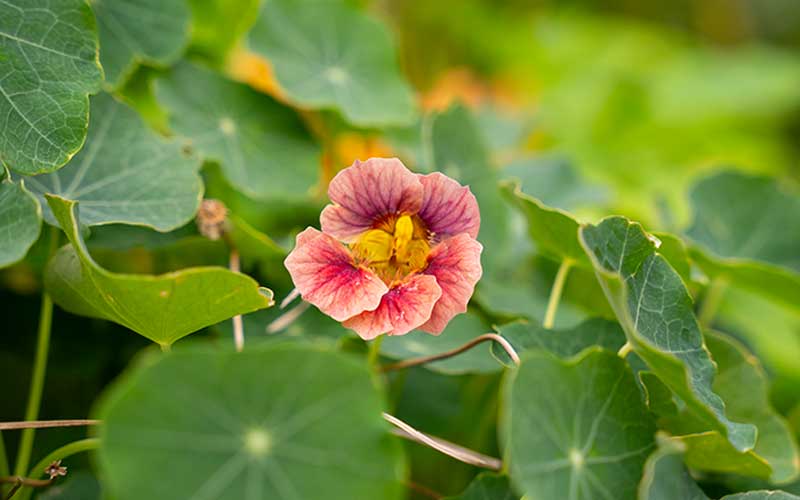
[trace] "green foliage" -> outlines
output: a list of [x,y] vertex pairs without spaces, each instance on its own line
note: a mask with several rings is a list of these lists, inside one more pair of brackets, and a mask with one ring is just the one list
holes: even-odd
[[77,314],[107,319],[121,324],[159,344],[167,346],[184,336],[229,317],[267,307],[272,304],[272,292],[258,287],[257,283],[249,277],[219,268],[192,268],[160,276],[125,275],[112,273],[98,266],[92,259],[81,236],[78,215],[78,203],[48,194],[46,198],[57,221],[66,234],[71,245],[62,248],[49,263],[45,276],[46,286],[54,301],[66,310]]
[[5,267],[22,259],[39,237],[41,226],[41,209],[37,200],[26,188],[23,181],[16,183],[7,176],[0,184],[0,238],[0,267]]
[[512,492],[510,487],[509,480],[507,476],[488,473],[480,473],[462,494],[454,497],[449,497],[445,500],[517,500],[520,498]]
[[[89,128],[86,147],[64,168],[54,173],[27,178],[27,182],[44,207],[48,206],[44,197],[48,194],[79,202],[81,207],[81,224],[90,225],[121,223],[148,226],[160,231],[168,231],[178,228],[193,218],[199,205],[203,189],[202,182],[198,173],[199,161],[185,154],[179,142],[166,140],[149,129],[137,113],[105,93],[91,99],[94,112]],[[58,224],[49,208],[44,209],[45,220],[51,224]]]
[[624,361],[614,354],[597,348],[589,348],[570,360],[562,361],[547,353],[533,352],[525,356],[520,366],[506,384],[505,428],[512,479],[520,491],[533,498],[558,498],[566,493],[572,498],[604,498],[633,499],[645,459],[654,446],[653,435],[656,427],[648,414],[634,380]]
[[97,42],[95,21],[90,8],[84,0],[33,0],[24,2],[5,3],[0,12],[0,72],[3,76],[0,86],[0,114],[3,118],[3,125],[0,131],[0,159],[5,166],[24,174],[34,174],[54,171],[67,162],[81,147],[84,142],[89,115],[89,104],[87,95],[98,90],[103,74],[97,59]]
[[106,87],[115,88],[124,83],[140,63],[162,66],[175,62],[180,56],[188,41],[190,29],[189,20],[190,12],[185,0],[176,0],[165,2],[158,0],[117,1],[113,0],[92,0],[92,7],[97,18],[100,44],[100,61],[105,71]]
[[240,191],[254,198],[307,198],[312,187],[316,184],[319,152],[296,113],[264,95],[258,93],[244,85],[232,82],[210,71],[183,62],[173,68],[168,74],[156,81],[156,95],[169,114],[170,129],[189,141],[190,147],[206,160],[219,162],[225,177]]
[[291,0],[274,0],[262,4],[261,12],[248,37],[250,48],[270,60],[278,82],[289,98],[300,107],[314,109],[332,109],[341,113],[347,121],[359,126],[409,125],[414,118],[415,111],[410,88],[398,71],[394,46],[385,28],[378,22],[341,1]]
[[[102,444],[98,457],[114,496],[121,500],[152,497],[185,498],[326,498],[347,500],[358,498],[402,499],[403,460],[397,440],[387,434],[387,425],[380,416],[384,404],[377,385],[364,364],[342,354],[310,347],[283,345],[255,349],[240,353],[192,347],[142,360],[128,376],[117,382],[98,407],[96,415],[105,421],[99,432]],[[156,475],[170,477],[170,481],[140,481]]]
[[611,217],[596,225],[584,225],[580,231],[581,241],[594,266],[602,286],[633,349],[664,382],[686,403],[688,408],[712,429],[721,432],[737,450],[745,451],[754,447],[757,430],[751,425],[730,421],[726,415],[724,401],[711,389],[715,368],[705,347],[702,335],[691,307],[691,298],[680,277],[657,251],[654,238],[646,233],[639,224],[633,223],[622,217]]

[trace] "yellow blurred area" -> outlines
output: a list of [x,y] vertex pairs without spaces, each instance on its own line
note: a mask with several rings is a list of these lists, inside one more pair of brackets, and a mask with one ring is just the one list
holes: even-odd
[[252,87],[275,98],[276,99],[285,102],[286,98],[285,94],[278,83],[276,79],[271,65],[267,59],[259,55],[240,47],[234,50],[230,56],[227,65],[227,71],[233,78],[246,83]]

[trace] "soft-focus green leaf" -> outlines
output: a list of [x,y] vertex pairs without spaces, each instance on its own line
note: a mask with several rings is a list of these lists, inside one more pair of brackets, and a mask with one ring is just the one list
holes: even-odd
[[674,434],[689,434],[677,437],[687,444],[685,459],[690,467],[715,472],[727,472],[767,479],[776,484],[786,483],[796,478],[800,472],[800,457],[791,432],[785,420],[770,407],[767,377],[758,361],[739,343],[731,338],[715,332],[706,332],[706,343],[719,369],[712,388],[727,402],[726,412],[731,419],[756,425],[758,431],[756,444],[753,449],[743,453],[737,451],[717,432],[703,432],[708,429],[693,419],[691,415],[682,415],[666,426]]
[[[434,336],[418,330],[406,335],[386,337],[381,344],[381,353],[389,358],[401,360],[436,354],[460,347],[480,335],[491,331],[490,327],[474,312],[469,312],[455,317],[440,335]],[[477,373],[495,372],[503,367],[490,355],[488,344],[482,344],[474,347],[468,351],[448,359],[426,364],[425,367],[431,370],[448,374]]]
[[49,488],[43,493],[36,497],[40,500],[101,500],[101,488],[97,479],[87,472],[79,471],[76,475],[69,470],[69,477],[62,483]]
[[[711,500],[697,484],[692,477],[683,462],[682,457],[684,450],[680,443],[664,438],[660,442],[659,448],[648,458],[638,492],[638,500]],[[774,491],[760,490],[723,496],[722,500],[798,500],[800,497],[781,491]]]
[[192,48],[217,61],[222,62],[239,39],[255,20],[260,2],[256,0],[188,0],[192,13]]
[[639,371],[638,376],[644,391],[646,403],[651,412],[660,417],[671,417],[677,415],[679,410],[675,400],[671,391],[654,373],[647,371]]
[[226,177],[237,189],[251,197],[260,198],[305,198],[318,179],[319,149],[314,143],[295,112],[270,98],[251,89],[245,85],[230,81],[212,71],[182,62],[156,82],[156,96],[169,112],[171,129],[176,133],[187,138],[192,146],[205,159],[219,162]]
[[180,57],[189,39],[190,25],[190,12],[185,0],[92,0],[91,4],[97,18],[100,42],[100,60],[105,71],[107,87],[115,88],[124,82],[140,63],[162,66],[172,63]]
[[63,169],[50,174],[27,178],[26,182],[43,203],[45,219],[52,224],[58,224],[44,199],[44,194],[51,194],[81,203],[81,224],[90,225],[121,223],[149,226],[160,231],[168,231],[183,225],[194,217],[202,197],[203,187],[198,171],[201,162],[184,154],[179,142],[166,140],[148,128],[136,113],[107,94],[103,94],[91,99],[93,113],[85,148]]
[[740,451],[750,450],[756,443],[756,430],[754,426],[730,421],[726,415],[724,402],[712,389],[715,367],[705,347],[703,337],[692,309],[692,300],[678,274],[656,249],[655,238],[645,233],[641,226],[622,217],[610,217],[596,225],[584,225],[580,231],[581,242],[593,263],[598,278],[635,352],[645,361],[652,371],[686,403],[688,408],[712,430],[720,432]]
[[[547,329],[537,324],[518,322],[503,326],[498,329],[498,333],[508,340],[519,355],[528,350],[541,350],[549,352],[560,358],[569,358],[592,346],[599,346],[605,349],[616,352],[625,344],[625,335],[618,323],[598,318],[590,318],[573,327],[562,329]],[[496,344],[492,344],[492,354],[505,365],[511,366],[511,361],[503,348]]]
[[394,45],[386,29],[382,24],[342,2],[310,0],[273,0],[263,3],[259,17],[249,36],[249,44],[252,50],[269,59],[278,82],[288,98],[300,107],[314,109],[336,109],[351,123],[361,126],[405,125],[413,122],[415,111],[411,89],[401,76],[396,61]]
[[696,244],[691,254],[698,264],[710,277],[727,281],[755,291],[800,310],[800,253],[797,246],[800,239],[800,195],[781,186],[774,179],[727,171],[704,179],[694,186],[690,195],[693,207],[693,223],[686,233]]
[[445,500],[518,500],[519,496],[515,495],[511,490],[508,476],[485,472],[480,474],[472,481],[467,489],[459,495],[454,497],[449,497]]
[[601,498],[623,500],[633,499],[646,457],[654,446],[653,437],[655,426],[643,403],[632,374],[624,361],[614,353],[593,348],[568,361],[559,360],[548,353],[532,351],[525,355],[519,368],[513,372],[506,386],[506,442],[512,480],[521,492],[531,498],[553,499],[564,497],[586,499]]
[[[152,498],[237,500],[244,499],[293,500],[323,498],[335,500],[372,499],[400,500],[405,469],[399,444],[381,417],[385,403],[366,365],[339,353],[307,346],[286,344],[248,349],[241,353],[195,347],[145,360],[112,388],[96,413],[105,423],[100,429],[99,463],[117,500]],[[142,478],[170,478],[164,481]]]
[[90,8],[84,0],[26,0],[3,3],[0,13],[0,89],[0,114],[3,118],[3,125],[0,131],[0,159],[4,165],[24,174],[35,174],[54,171],[67,162],[81,147],[84,142],[89,115],[89,103],[87,95],[96,91],[102,82],[102,71],[98,62],[96,25]]
[[502,191],[506,199],[522,212],[527,222],[529,235],[536,242],[538,251],[559,262],[567,259],[571,262],[586,267],[591,267],[578,239],[579,222],[572,216],[563,210],[548,207],[536,199],[524,193],[518,183],[503,182]]
[[24,258],[30,248],[38,239],[41,228],[41,210],[38,200],[25,188],[24,181],[15,184],[8,176],[0,182],[0,268],[10,265]]
[[435,169],[469,186],[478,201],[481,213],[481,226],[478,240],[493,251],[483,253],[482,258],[486,275],[491,275],[509,252],[509,210],[501,197],[498,185],[498,174],[491,164],[489,154],[474,118],[466,107],[456,104],[444,112],[433,117],[430,133],[430,143],[433,165],[423,165],[423,169]]
[[223,268],[205,267],[192,268],[159,276],[114,274],[99,267],[88,253],[80,232],[76,202],[49,195],[47,200],[59,224],[72,244],[61,248],[49,263],[45,275],[45,286],[55,302],[65,309],[76,314],[106,319],[121,324],[162,345],[168,345],[188,334],[233,316],[271,306],[272,292],[258,287],[257,283],[247,276],[231,272]]

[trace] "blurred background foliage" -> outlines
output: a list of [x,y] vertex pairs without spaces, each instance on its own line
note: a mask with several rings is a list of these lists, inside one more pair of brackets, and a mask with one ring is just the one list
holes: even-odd
[[[521,318],[540,322],[558,265],[540,253],[526,236],[526,223],[495,189],[500,181],[517,178],[523,192],[593,223],[606,214],[624,214],[652,231],[682,232],[691,224],[690,185],[724,166],[777,177],[783,185],[795,186],[800,178],[800,12],[794,0],[565,1],[497,0],[350,0],[346,2],[388,26],[397,48],[401,71],[413,91],[416,113],[413,122],[384,125],[354,124],[333,109],[306,109],[282,89],[270,60],[248,34],[260,13],[258,0],[191,0],[191,39],[185,57],[295,107],[320,149],[317,173],[305,198],[249,197],[229,182],[218,160],[204,163],[205,196],[223,200],[237,219],[245,270],[274,291],[279,302],[292,287],[281,261],[298,231],[317,222],[327,183],[338,170],[370,156],[398,156],[419,172],[438,168],[472,186],[482,204],[485,274],[468,314],[435,342],[419,335],[387,341],[383,348],[389,358],[439,352],[498,324]],[[390,377],[390,407],[400,417],[431,433],[489,454],[499,455],[496,428],[500,366],[472,373],[455,363],[409,370]],[[57,309],[41,418],[79,418],[88,414],[97,395],[148,342],[121,327],[104,321],[77,317]],[[762,359],[771,379],[773,405],[800,426],[800,316],[797,311],[747,290],[730,287],[722,300],[714,325],[742,339]],[[0,335],[1,420],[22,420],[33,351],[46,241],[38,241],[24,261],[0,272],[4,326]],[[87,244],[100,265],[119,272],[158,273],[200,264],[227,265],[226,247],[199,237],[192,223],[168,234],[119,224],[92,228]],[[364,346],[337,324],[311,308],[279,336],[266,334],[267,326],[282,313],[275,308],[245,317],[248,343],[269,342],[298,337],[360,351]],[[158,132],[173,134],[170,112],[154,90],[170,69],[142,65],[114,92]],[[449,496],[462,491],[478,471],[420,446],[407,445],[414,484]],[[613,316],[591,272],[574,268],[555,325],[569,328],[589,316]],[[79,429],[38,433],[34,458],[82,434]],[[230,326],[227,322],[198,333],[213,342],[229,342]],[[689,287],[700,297],[709,292],[704,276],[694,275]],[[6,433],[6,445],[13,456],[18,436]],[[486,363],[487,352],[481,351],[473,363]]]

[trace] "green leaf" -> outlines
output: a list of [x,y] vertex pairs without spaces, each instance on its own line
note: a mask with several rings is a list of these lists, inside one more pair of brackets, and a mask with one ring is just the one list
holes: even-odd
[[[382,395],[366,366],[341,353],[295,344],[283,344],[234,352],[195,347],[148,359],[131,371],[111,389],[95,414],[105,422],[100,431],[99,463],[113,493],[118,500],[151,498],[198,499],[301,499],[324,498],[333,500],[374,499],[398,500],[403,497],[404,464],[400,446],[381,417],[384,406]],[[169,480],[141,480],[161,477]]]
[[444,500],[518,500],[519,496],[514,494],[511,489],[508,476],[485,472],[478,475],[470,484],[466,490],[459,495],[454,497],[449,497]]
[[35,197],[25,188],[24,181],[15,184],[7,174],[5,179],[0,184],[0,268],[10,265],[24,258],[28,251],[38,238],[41,230],[41,208]]
[[[571,328],[559,329],[547,329],[539,325],[525,322],[518,322],[503,326],[498,329],[498,333],[508,340],[519,354],[529,350],[541,350],[546,351],[560,358],[569,358],[592,346],[598,346],[608,350],[616,352],[625,344],[625,335],[618,323],[598,318],[590,318]],[[500,361],[508,366],[512,366],[511,361],[505,351],[495,343],[492,347],[492,354]]]
[[260,2],[256,0],[188,0],[192,13],[192,50],[201,52],[208,57],[221,63],[225,61],[227,55],[243,34],[252,24],[256,17]]
[[686,404],[690,411],[709,427],[727,438],[735,448],[741,451],[752,449],[756,440],[756,429],[752,425],[733,422],[725,415],[725,403],[712,389],[715,367],[705,347],[704,341],[692,309],[692,300],[681,278],[656,249],[656,239],[643,231],[641,226],[622,217],[609,217],[597,225],[584,225],[580,231],[580,240],[593,264],[599,281],[626,334],[629,343],[655,374]]
[[705,273],[712,278],[720,279],[758,292],[800,311],[800,255],[797,251],[797,243],[800,232],[800,195],[781,186],[773,178],[752,176],[741,173],[728,171],[706,178],[695,185],[690,193],[694,221],[685,234],[696,244],[691,248],[692,256]]
[[649,409],[656,415],[660,417],[671,417],[677,415],[679,410],[671,391],[654,373],[647,371],[641,371],[637,374],[644,390],[645,398]]
[[435,169],[469,186],[479,203],[482,223],[478,240],[487,248],[492,248],[493,252],[484,252],[482,259],[485,269],[485,275],[491,275],[497,267],[501,265],[505,256],[510,250],[508,217],[510,212],[500,195],[498,184],[498,174],[491,164],[489,154],[473,116],[467,108],[461,105],[453,105],[446,111],[435,116],[431,125],[430,142]]
[[69,476],[63,484],[58,484],[49,488],[43,493],[36,497],[40,500],[101,500],[101,487],[96,478],[87,472],[81,471],[74,473],[69,469]]
[[[683,444],[661,437],[658,449],[648,458],[642,480],[639,486],[638,500],[711,500],[696,483],[689,473],[682,460],[684,449]],[[760,490],[723,496],[722,500],[798,500],[800,497],[780,491],[774,491]]]
[[81,147],[84,142],[89,115],[89,103],[87,95],[98,90],[102,81],[102,70],[97,59],[97,38],[95,21],[90,8],[84,0],[25,0],[6,4],[0,11],[0,72],[3,76],[0,86],[0,116],[5,117],[0,137],[0,159],[5,166],[24,174],[35,174],[54,171],[67,162]]
[[226,178],[240,191],[254,198],[305,198],[318,179],[319,161],[319,149],[314,143],[296,113],[292,110],[242,84],[236,83],[210,71],[187,63],[181,63],[156,81],[156,96],[169,113],[171,130],[187,138],[203,158],[219,162]]
[[399,72],[394,45],[387,30],[382,24],[342,2],[328,1],[271,0],[263,3],[259,17],[249,35],[249,45],[252,50],[269,59],[278,82],[288,98],[300,107],[312,109],[336,109],[353,125],[368,126],[408,125],[415,119],[415,108],[412,91]]
[[592,499],[597,498],[626,500],[634,498],[637,484],[646,458],[653,446],[654,423],[642,401],[639,390],[625,361],[615,354],[597,348],[587,350],[570,360],[562,361],[547,353],[534,351],[527,353],[506,384],[505,428],[507,433],[507,455],[510,462],[511,478],[520,491],[531,498],[553,499],[562,497]]
[[690,475],[682,459],[684,448],[682,444],[659,436],[659,448],[648,457],[638,491],[638,500],[710,500]]
[[169,345],[188,334],[236,315],[268,307],[272,304],[272,292],[258,287],[257,283],[247,276],[231,272],[223,268],[205,267],[192,268],[157,276],[115,274],[99,267],[88,253],[80,232],[76,202],[47,194],[47,200],[56,219],[66,234],[71,244],[60,249],[48,265],[45,274],[45,285],[54,302],[72,313],[114,321],[162,345]]
[[148,226],[160,231],[170,231],[193,219],[202,197],[203,185],[198,172],[201,162],[184,154],[178,142],[166,140],[148,128],[136,112],[115,100],[106,93],[92,98],[93,113],[85,148],[62,170],[50,174],[28,178],[27,183],[43,204],[45,219],[52,224],[58,224],[44,199],[44,194],[51,194],[81,203],[81,222],[86,225],[121,223]]
[[685,459],[689,466],[697,469],[715,472],[727,472],[767,479],[776,484],[790,482],[800,474],[800,456],[791,431],[787,423],[770,405],[768,379],[757,359],[738,342],[727,336],[713,332],[706,332],[707,345],[718,367],[718,373],[713,385],[713,390],[727,402],[727,413],[732,418],[755,425],[759,431],[754,449],[742,453],[736,450],[716,431],[707,432],[702,423],[694,422],[691,415],[682,415],[665,426],[674,434],[689,434],[677,437],[687,445]]
[[[401,360],[437,354],[460,347],[480,335],[491,331],[490,327],[474,312],[469,312],[455,317],[440,335],[434,336],[420,331],[416,331],[402,336],[388,336],[381,342],[381,353],[388,358]],[[468,351],[448,359],[423,365],[433,371],[447,374],[486,373],[499,371],[502,367],[489,353],[489,345],[483,344],[474,347]]]
[[105,71],[106,85],[110,88],[116,88],[128,78],[140,63],[158,66],[165,66],[176,61],[183,52],[189,40],[190,28],[190,11],[184,0],[172,0],[167,2],[160,0],[93,0],[92,4],[98,23],[100,43],[100,60]]
[[562,210],[548,207],[535,198],[524,193],[519,183],[504,181],[501,186],[504,197],[524,215],[527,222],[529,235],[537,245],[537,250],[548,257],[559,262],[567,259],[574,264],[589,268],[590,264],[578,238],[579,223],[573,216]]

